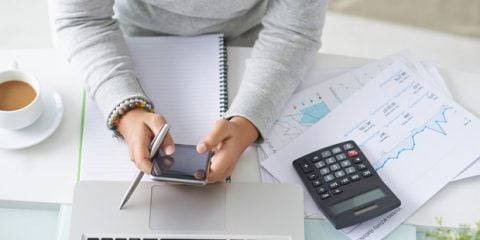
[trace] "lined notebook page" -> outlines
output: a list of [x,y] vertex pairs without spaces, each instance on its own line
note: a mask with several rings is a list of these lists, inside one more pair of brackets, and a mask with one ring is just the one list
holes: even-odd
[[[137,74],[144,90],[154,103],[156,112],[166,117],[171,128],[170,132],[175,142],[185,144],[197,144],[209,131],[220,115],[220,104],[219,100],[220,88],[220,69],[219,65],[221,50],[221,35],[207,35],[192,38],[172,37],[152,37],[130,38],[127,41]],[[111,138],[112,133],[106,129],[105,119],[101,115],[92,100],[86,99],[84,134],[80,174],[80,180],[132,180],[137,172],[133,163],[129,160],[128,147],[123,141]]]

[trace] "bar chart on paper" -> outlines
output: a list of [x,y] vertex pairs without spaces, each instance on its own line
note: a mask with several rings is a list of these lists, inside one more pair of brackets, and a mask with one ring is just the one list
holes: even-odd
[[366,85],[356,94],[345,101],[307,131],[268,159],[262,162],[263,167],[276,178],[282,182],[296,182],[301,184],[291,165],[292,161],[323,146],[326,146],[350,139],[355,140],[384,181],[401,200],[402,206],[396,210],[353,227],[343,229],[344,233],[352,239],[377,239],[382,238],[400,224],[459,173],[480,157],[480,149],[474,146],[480,136],[480,120],[426,82],[402,62],[396,62]]

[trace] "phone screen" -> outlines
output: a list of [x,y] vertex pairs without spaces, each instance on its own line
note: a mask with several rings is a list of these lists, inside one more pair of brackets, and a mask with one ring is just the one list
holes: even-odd
[[188,180],[185,182],[194,181],[206,181],[210,158],[210,153],[198,154],[194,145],[175,144],[175,153],[172,155],[165,155],[160,149],[153,159],[153,164],[152,175],[154,179],[160,180],[175,181],[175,179],[180,180]]

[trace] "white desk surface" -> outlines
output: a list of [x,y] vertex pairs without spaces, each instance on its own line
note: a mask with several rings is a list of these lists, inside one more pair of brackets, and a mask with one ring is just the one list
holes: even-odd
[[[80,79],[68,65],[57,49],[39,49],[37,50],[16,50],[0,51],[0,70],[12,60],[17,60],[21,69],[37,77],[41,81],[54,87],[60,94],[65,105],[64,119],[58,130],[46,141],[36,146],[22,150],[0,150],[0,200],[57,203],[70,203],[72,199],[73,188],[76,178],[79,149],[83,84]],[[475,201],[475,197],[480,195],[480,176],[449,184],[406,222],[412,224],[429,226],[436,225],[435,217],[443,217],[445,226],[457,227],[461,224],[473,224],[480,219],[480,205]],[[480,117],[480,101],[476,101],[480,87],[480,75],[453,71],[442,70],[442,74],[445,78],[454,98],[476,115]],[[229,97],[231,101],[239,86],[244,67],[244,60],[250,55],[250,48],[229,48],[228,54],[229,74]],[[260,178],[258,160],[255,149],[251,146],[242,156],[232,177],[233,181],[242,182],[259,182]],[[313,67],[315,69],[348,68],[361,66],[370,60],[351,57],[332,55],[319,54]]]

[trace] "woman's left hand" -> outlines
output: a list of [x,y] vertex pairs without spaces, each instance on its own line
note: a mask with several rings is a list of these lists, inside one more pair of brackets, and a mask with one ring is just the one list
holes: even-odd
[[208,181],[211,183],[225,181],[226,178],[230,176],[237,162],[241,155],[249,145],[255,142],[259,136],[259,132],[251,122],[245,118],[236,116],[230,119],[231,120],[220,119],[216,122],[209,134],[201,140],[196,149],[198,153],[202,153],[213,150],[214,154],[211,160],[210,169],[208,175]]

